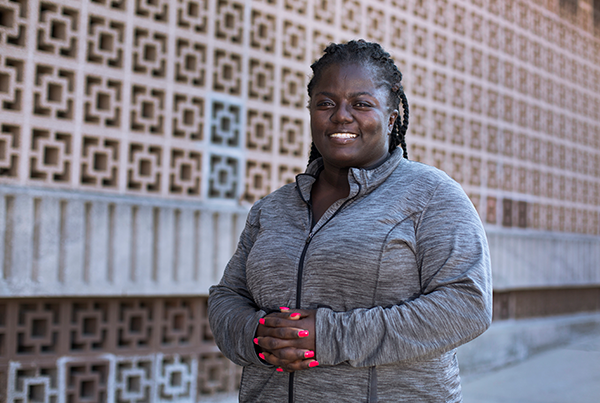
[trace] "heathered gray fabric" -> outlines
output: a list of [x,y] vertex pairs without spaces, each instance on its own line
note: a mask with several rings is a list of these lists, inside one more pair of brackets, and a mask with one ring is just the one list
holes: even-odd
[[[491,322],[491,269],[486,236],[477,213],[460,186],[443,172],[423,164],[405,160],[399,148],[382,165],[370,170],[352,168],[349,173],[350,191],[349,198],[335,202],[312,229],[314,236],[305,255],[301,308],[318,310],[316,318],[316,358],[321,366],[294,373],[294,401],[372,402],[373,386],[379,402],[461,402],[461,390],[455,348],[484,332]],[[318,159],[292,184],[286,185],[258,202],[251,209],[237,249],[227,267],[220,283],[210,289],[209,320],[217,345],[226,356],[244,368],[240,391],[240,402],[288,402],[288,376],[261,362],[256,354],[252,340],[260,317],[280,306],[295,306],[299,259],[311,228],[311,217],[306,203],[321,163]]]

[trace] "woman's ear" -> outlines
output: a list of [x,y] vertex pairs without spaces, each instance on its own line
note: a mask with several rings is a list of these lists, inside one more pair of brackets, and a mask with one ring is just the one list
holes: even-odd
[[392,133],[393,131],[394,126],[395,122],[399,115],[399,113],[397,109],[394,109],[390,114],[388,122],[388,128],[387,133],[388,135]]

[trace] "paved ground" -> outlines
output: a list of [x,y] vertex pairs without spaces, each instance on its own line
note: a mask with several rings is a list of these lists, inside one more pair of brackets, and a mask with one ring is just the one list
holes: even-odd
[[[464,376],[462,382],[464,403],[600,403],[600,334],[579,339],[572,344],[537,354],[522,362],[494,371],[481,374]],[[228,403],[237,403],[237,396],[223,396],[209,402]]]
[[600,403],[600,334],[580,339],[572,344],[552,350],[540,353],[522,362],[499,370],[478,375],[469,375],[462,380],[464,403]]

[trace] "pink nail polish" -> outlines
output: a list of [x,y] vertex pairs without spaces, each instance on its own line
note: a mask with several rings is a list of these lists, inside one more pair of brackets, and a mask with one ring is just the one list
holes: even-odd
[[309,333],[307,330],[301,330],[303,331],[299,331],[298,334],[299,337],[308,337]]
[[253,339],[254,343],[258,345],[258,338],[255,338]]
[[261,359],[264,360],[265,360],[265,357],[263,353],[260,353],[258,354]]
[[290,317],[296,319],[294,318],[299,318],[301,316],[300,313],[294,313],[290,314]]
[[283,369],[281,368],[277,368],[276,371],[279,372],[283,372]]
[[279,307],[281,311],[288,311],[291,309],[287,307],[282,307],[284,306],[280,307]]
[[304,353],[304,357],[306,358],[310,358],[314,357],[314,351],[307,351]]
[[264,318],[260,318],[259,321],[260,324],[263,325],[265,324],[265,320]]
[[315,367],[319,365],[318,361],[313,361],[309,363],[309,367]]

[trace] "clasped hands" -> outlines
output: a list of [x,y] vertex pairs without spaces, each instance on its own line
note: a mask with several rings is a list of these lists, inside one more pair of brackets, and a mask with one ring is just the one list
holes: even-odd
[[277,371],[285,371],[290,372],[307,369],[320,365],[315,359],[315,322],[316,310],[292,310],[282,307],[279,312],[271,313],[260,319],[254,342],[258,347],[260,358],[277,367]]

